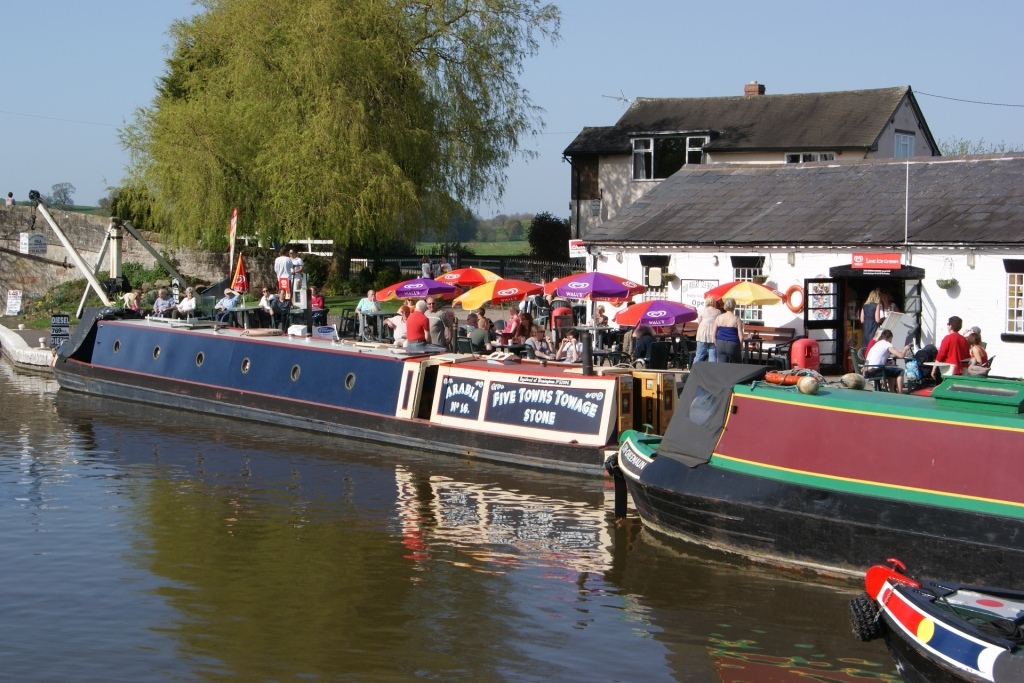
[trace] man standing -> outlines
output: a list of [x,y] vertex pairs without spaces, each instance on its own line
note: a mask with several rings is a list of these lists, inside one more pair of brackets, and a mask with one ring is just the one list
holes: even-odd
[[429,340],[431,344],[442,347],[446,346],[445,322],[445,318],[438,309],[435,299],[431,296],[426,298],[425,302],[426,308],[426,316],[429,322]]
[[289,256],[289,251],[287,247],[283,247],[274,262],[274,269],[278,282],[278,288],[286,299],[290,298],[290,292],[291,260]]

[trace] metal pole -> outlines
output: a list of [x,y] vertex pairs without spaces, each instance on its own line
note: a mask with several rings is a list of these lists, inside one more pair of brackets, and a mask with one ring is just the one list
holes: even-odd
[[[108,231],[105,237],[98,254],[94,268],[94,272],[98,272],[98,269],[103,259],[110,240],[110,235]],[[84,310],[85,303],[90,289],[86,288],[83,293],[79,306],[76,312],[76,318],[80,320]]]
[[173,278],[176,278],[183,282],[187,281],[180,274],[160,253],[155,250],[141,234],[130,222],[126,221],[123,226],[157,261]]
[[582,347],[582,374],[586,376],[590,376],[594,375],[592,348],[592,336],[589,330],[583,330],[580,336]]

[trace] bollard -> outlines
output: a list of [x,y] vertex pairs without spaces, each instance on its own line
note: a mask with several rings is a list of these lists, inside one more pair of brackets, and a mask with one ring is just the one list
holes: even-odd
[[582,348],[582,374],[586,376],[594,375],[592,348],[592,334],[587,330],[582,330],[580,337]]

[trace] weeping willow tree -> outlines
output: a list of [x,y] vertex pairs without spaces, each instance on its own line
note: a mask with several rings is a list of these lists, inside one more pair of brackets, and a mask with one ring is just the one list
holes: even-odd
[[131,159],[119,211],[148,216],[152,225],[176,241],[216,248],[226,246],[228,215],[238,206],[241,231],[280,241],[306,236],[335,239],[335,254],[343,255],[349,245],[385,241],[436,226],[444,229],[457,205],[501,196],[507,166],[516,155],[529,155],[522,142],[541,129],[540,113],[518,81],[525,60],[538,52],[541,40],[558,40],[559,10],[533,0],[200,0],[201,11],[193,18],[172,24],[170,58],[153,103],[121,131],[121,140]]

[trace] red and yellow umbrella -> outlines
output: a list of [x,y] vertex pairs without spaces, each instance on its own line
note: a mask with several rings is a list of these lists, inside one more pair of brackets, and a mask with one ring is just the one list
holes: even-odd
[[513,279],[500,279],[482,284],[456,298],[453,303],[461,305],[464,310],[474,310],[488,303],[495,305],[521,300],[528,296],[540,293],[543,289],[541,285]]
[[743,306],[760,305],[772,305],[782,302],[782,296],[773,290],[760,284],[748,281],[733,281],[718,286],[706,292],[706,296],[710,295],[719,301],[730,297],[739,305]]
[[435,278],[436,280],[461,287],[473,287],[501,279],[499,275],[485,269],[471,267],[452,270]]

